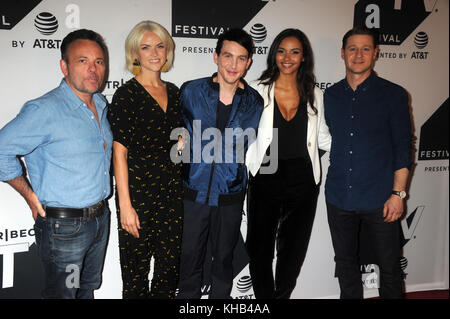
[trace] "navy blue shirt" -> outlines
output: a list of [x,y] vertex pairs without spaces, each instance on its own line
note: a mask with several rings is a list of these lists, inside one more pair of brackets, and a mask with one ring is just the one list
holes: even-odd
[[401,87],[377,76],[373,71],[370,76],[353,91],[345,78],[327,89],[324,94],[325,119],[332,136],[332,143],[330,155],[330,162],[325,187],[325,195],[328,202],[343,210],[368,210],[380,208],[391,195],[395,171],[404,168],[411,168],[411,125],[407,92]]

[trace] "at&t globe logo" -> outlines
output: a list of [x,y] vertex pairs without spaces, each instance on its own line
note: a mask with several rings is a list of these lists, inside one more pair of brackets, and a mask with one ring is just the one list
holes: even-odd
[[253,25],[249,31],[249,33],[251,36],[255,44],[254,51],[253,53],[256,54],[260,55],[262,54],[266,54],[268,50],[268,46],[261,46],[261,44],[267,37],[267,33],[268,33],[266,28],[263,24],[259,23],[257,23]]
[[54,15],[48,12],[40,12],[36,17],[34,21],[34,24],[37,29],[41,34],[46,35],[50,35],[56,32],[58,28],[58,21]]
[[421,31],[416,34],[414,38],[414,43],[418,49],[422,49],[426,47],[428,43],[429,39],[428,35],[425,32]]
[[267,35],[267,31],[264,25],[257,23],[252,26],[250,30],[250,34],[252,37],[255,43],[260,43],[264,41],[266,39]]
[[247,293],[245,292],[249,291],[252,286],[252,282],[250,276],[243,276],[238,280],[237,287],[238,291],[242,293]]

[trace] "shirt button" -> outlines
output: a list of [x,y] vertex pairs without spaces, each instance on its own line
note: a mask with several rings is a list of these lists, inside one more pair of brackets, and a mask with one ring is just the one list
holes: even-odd
[[311,142],[308,142],[308,147],[311,147]]
[[350,184],[349,189],[352,189],[352,186]]
[[349,151],[349,154],[352,154],[352,151]]
[[351,133],[350,132],[350,136],[353,136],[355,134]]
[[352,100],[353,101],[355,101],[357,99],[353,97]]
[[354,115],[351,115],[351,119],[354,119]]

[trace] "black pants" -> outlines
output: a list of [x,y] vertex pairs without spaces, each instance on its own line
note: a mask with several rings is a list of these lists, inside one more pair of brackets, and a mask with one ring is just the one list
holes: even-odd
[[[250,260],[250,273],[256,298],[289,298],[293,290],[307,251],[316,209],[318,190],[314,180],[310,160],[299,159],[279,160],[277,172],[270,175],[258,174],[249,180],[248,207],[248,228],[246,245]],[[275,241],[277,253],[275,280],[273,273],[273,264]]]
[[380,287],[379,292],[381,298],[403,298],[401,270],[399,262],[400,254],[400,239],[399,235],[400,225],[398,220],[390,223],[384,221],[383,212],[383,208],[369,211],[348,211],[342,210],[327,202],[328,220],[330,228],[335,255],[336,268],[334,277],[338,277],[342,299],[363,299],[363,290],[361,278],[361,274],[358,257],[359,241],[359,232],[363,223],[368,232],[372,242],[372,246],[380,271]]
[[212,259],[211,270],[211,288],[209,296],[210,299],[229,299],[232,288],[233,280],[233,275],[232,262],[234,249],[239,238],[243,203],[217,207],[213,207],[184,199],[184,219],[180,270],[179,291],[176,297],[178,299],[199,299],[201,296],[201,288],[203,276],[203,268],[208,241],[209,239],[211,246]]

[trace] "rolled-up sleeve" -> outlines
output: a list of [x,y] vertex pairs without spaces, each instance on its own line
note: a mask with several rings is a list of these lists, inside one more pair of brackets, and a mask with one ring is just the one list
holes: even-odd
[[394,158],[393,159],[393,167],[395,171],[404,168],[411,169],[412,161],[411,157],[412,155],[412,144],[411,121],[409,110],[409,101],[407,92],[403,88],[399,88],[398,92],[395,92],[392,96],[391,110],[390,123]]
[[19,160],[18,156],[24,156],[30,153],[40,145],[47,142],[49,137],[46,127],[48,123],[45,119],[44,112],[38,105],[28,102],[23,107],[17,116],[3,127],[0,131],[0,181],[8,181],[20,176],[23,174],[22,166]]

